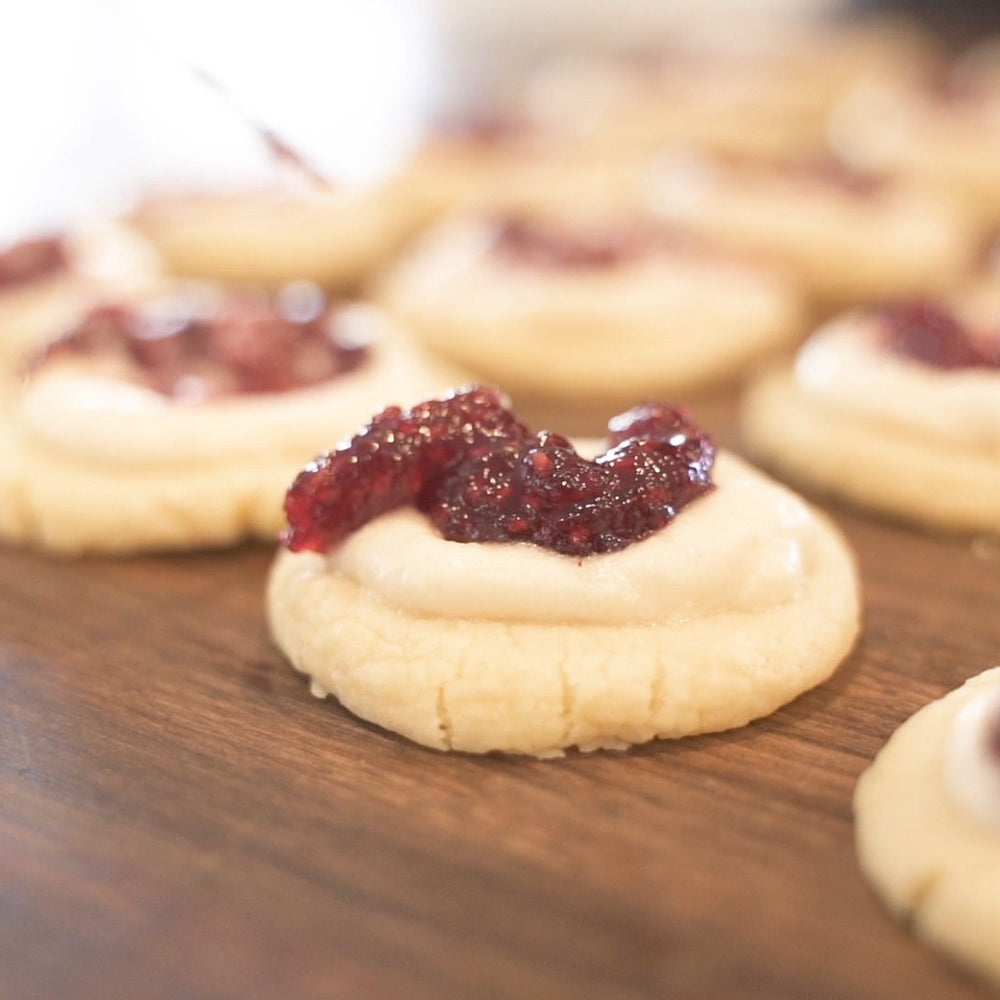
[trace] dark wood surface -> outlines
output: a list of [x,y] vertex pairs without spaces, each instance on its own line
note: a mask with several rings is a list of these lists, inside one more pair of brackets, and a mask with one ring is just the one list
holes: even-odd
[[1000,659],[1000,545],[933,537],[835,509],[859,556],[866,596],[866,628],[859,647],[833,680],[768,719],[731,733],[548,761],[438,754],[359,722],[331,701],[317,702],[267,639],[261,597],[271,553],[263,546],[216,554],[112,560],[61,561],[8,549],[0,552],[0,992],[5,998],[574,998],[782,998],[786,1000],[972,998],[990,995],[887,918],[858,873],[852,846],[851,795],[856,778],[895,727],[918,707]]

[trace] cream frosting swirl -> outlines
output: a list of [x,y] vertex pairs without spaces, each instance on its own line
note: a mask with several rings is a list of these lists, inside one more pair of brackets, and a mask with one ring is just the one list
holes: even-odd
[[388,605],[422,616],[530,623],[630,624],[693,620],[719,614],[748,612],[791,602],[803,591],[810,573],[818,523],[806,504],[732,455],[725,453],[718,456],[713,476],[718,489],[685,508],[668,526],[646,539],[615,552],[578,559],[527,544],[469,544],[444,540],[425,517],[409,507],[382,516],[361,528],[328,556],[331,570],[347,577]]
[[1000,457],[1000,370],[973,369],[943,370],[892,354],[883,347],[879,319],[873,314],[851,313],[820,328],[800,351],[795,367],[796,383],[816,401],[828,407],[850,415],[883,422],[932,440],[978,450]]

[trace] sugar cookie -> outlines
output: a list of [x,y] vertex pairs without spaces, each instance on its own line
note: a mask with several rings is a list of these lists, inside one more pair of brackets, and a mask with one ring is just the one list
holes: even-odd
[[779,274],[717,252],[683,234],[624,220],[594,222],[469,216],[443,222],[416,244],[380,282],[376,297],[429,347],[510,391],[558,400],[628,401],[642,395],[685,392],[733,379],[746,364],[793,340],[804,322],[796,289]]
[[479,752],[498,750],[550,757],[573,745],[587,750],[725,729],[767,714],[828,677],[847,654],[860,627],[858,589],[851,555],[836,530],[801,500],[729,454],[721,454],[713,470],[714,447],[683,413],[661,404],[646,404],[612,421],[612,450],[589,463],[558,435],[533,435],[511,415],[496,392],[473,388],[404,412],[385,411],[355,441],[300,474],[285,501],[291,525],[269,579],[268,614],[274,638],[296,668],[311,676],[315,694],[333,693],[350,711],[429,747]]
[[784,475],[823,491],[913,523],[953,531],[1000,532],[1000,348],[995,335],[969,329],[946,310],[919,304],[847,314],[820,329],[801,350],[794,366],[773,370],[749,388],[742,412],[742,432],[752,454]]
[[399,212],[423,225],[449,212],[481,210],[495,212],[546,213],[554,209],[574,210],[586,205],[620,201],[619,191],[632,170],[632,159],[594,146],[589,126],[578,128],[555,122],[545,123],[501,112],[495,116],[434,129],[388,188],[393,192]]
[[567,121],[588,124],[590,153],[613,159],[623,154],[643,155],[666,143],[681,143],[707,152],[730,154],[770,160],[807,152],[822,146],[824,103],[759,61],[680,51],[652,60],[598,60],[591,58],[567,58],[544,65],[527,80],[521,101],[534,120],[554,128]]
[[250,291],[223,296],[215,289],[190,290],[136,306],[101,306],[33,363],[29,377],[0,413],[0,537],[66,554],[194,548],[230,544],[249,536],[274,538],[281,525],[281,498],[294,471],[388,399],[413,399],[456,383],[455,372],[422,359],[390,323],[368,306],[339,306],[329,313],[319,289],[301,284],[287,287],[274,298]]
[[109,224],[92,224],[60,235],[49,235],[26,239],[0,251],[0,373],[6,373],[47,340],[55,338],[102,298],[134,295],[151,291],[159,282],[159,267],[154,251],[142,238],[121,227]]
[[947,199],[904,182],[857,173],[827,158],[767,165],[715,160],[676,150],[663,152],[653,163],[642,194],[655,217],[684,227],[730,250],[752,254],[788,267],[823,310],[887,299],[944,292],[958,284],[974,253],[974,239],[964,215]]
[[984,977],[1000,985],[1000,705],[1000,666],[969,679],[964,685],[918,711],[895,732],[858,782],[854,800],[857,850],[862,869],[891,912],[908,923],[915,933]]
[[412,223],[399,214],[397,203],[381,188],[271,188],[162,194],[148,198],[135,212],[130,221],[156,245],[170,271],[181,276],[258,284],[273,287],[302,278],[338,290],[353,288],[385,259],[409,234]]
[[978,86],[950,86],[947,81],[936,87],[908,87],[865,84],[849,90],[831,114],[830,129],[833,144],[839,154],[851,162],[875,171],[901,176],[947,196],[963,207],[971,225],[994,226],[1000,221],[1000,178],[993,166],[1000,155],[1000,91]]

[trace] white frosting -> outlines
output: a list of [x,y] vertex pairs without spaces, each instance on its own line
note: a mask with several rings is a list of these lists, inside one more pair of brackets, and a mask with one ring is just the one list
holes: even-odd
[[1000,759],[990,751],[991,728],[1000,714],[1000,688],[979,695],[967,703],[957,714],[952,724],[945,755],[945,778],[948,791],[961,807],[980,821],[1000,827]]
[[369,307],[353,306],[345,320],[372,328],[370,356],[359,369],[315,386],[289,392],[245,394],[196,403],[178,403],[142,385],[117,377],[89,358],[53,361],[43,366],[26,386],[16,415],[23,432],[36,440],[85,460],[129,466],[213,462],[221,455],[232,457],[303,450],[315,438],[317,451],[337,445],[336,435],[351,434],[365,424],[375,409],[393,402],[408,404],[425,393],[437,393],[448,387],[450,372],[427,365]]
[[468,544],[444,540],[424,516],[408,508],[378,518],[349,537],[329,558],[332,569],[354,581],[384,603],[418,615],[451,618],[547,623],[623,624],[697,620],[720,612],[748,611],[779,606],[795,600],[808,583],[817,523],[804,503],[734,457],[722,453],[712,476],[718,487],[683,510],[673,522],[649,538],[618,551],[579,559],[527,544]]
[[833,322],[818,331],[800,351],[795,368],[796,382],[811,398],[825,406],[847,414],[894,425],[911,433],[980,450],[1000,458],[1000,370],[976,369],[942,370],[891,354],[880,348],[878,319],[855,312]]

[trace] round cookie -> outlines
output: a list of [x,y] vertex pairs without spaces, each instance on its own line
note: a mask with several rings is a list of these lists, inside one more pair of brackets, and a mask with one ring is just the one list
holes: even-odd
[[[294,471],[329,445],[331,435],[347,435],[372,408],[393,399],[411,400],[461,381],[454,370],[425,359],[393,325],[369,306],[339,306],[327,315],[319,289],[301,284],[287,287],[275,300],[250,291],[224,297],[216,290],[191,291],[129,307],[109,306],[92,312],[70,336],[33,362],[27,381],[6,400],[0,415],[0,538],[62,554],[113,553],[223,546],[251,536],[273,540],[282,525],[281,498]],[[336,351],[324,345],[334,338]]]
[[379,301],[432,349],[515,394],[559,401],[581,400],[622,403],[648,394],[674,394],[713,386],[736,377],[747,364],[792,341],[804,323],[796,289],[780,274],[718,252],[683,234],[621,218],[586,220],[469,217],[448,219],[429,232],[383,278],[375,291]]
[[885,299],[944,292],[958,284],[974,253],[973,237],[964,215],[948,199],[901,181],[861,175],[827,159],[766,165],[707,159],[681,151],[667,151],[655,160],[640,194],[653,216],[690,230],[724,248],[762,258],[787,267],[824,311]]
[[[719,455],[708,492],[703,489],[670,520],[639,539],[609,550],[589,552],[579,538],[610,514],[577,513],[542,500],[555,487],[585,490],[594,466],[631,469],[650,448],[668,465],[671,449],[686,450],[698,434],[684,419],[654,433],[647,406],[613,422],[615,450],[593,464],[566,453],[570,443],[541,435],[525,439],[524,477],[508,488],[496,465],[482,488],[501,511],[486,510],[489,540],[457,541],[480,514],[483,495],[474,482],[430,480],[446,499],[458,490],[469,504],[441,535],[442,508],[416,500],[425,514],[407,505],[387,510],[366,523],[333,521],[339,542],[318,534],[302,510],[333,509],[329,482],[304,472],[288,496],[293,550],[279,553],[268,586],[268,617],[275,640],[297,669],[311,676],[314,694],[332,693],[353,713],[434,749],[553,756],[572,746],[618,748],[660,737],[677,737],[735,727],[771,712],[829,676],[848,653],[859,629],[859,595],[852,557],[836,530],[801,500],[729,454]],[[412,438],[439,441],[435,422],[411,413],[394,417]],[[343,490],[354,461],[348,449],[329,460],[345,474],[332,483]],[[634,496],[611,503],[624,525],[638,516]],[[500,541],[521,536],[524,521],[534,521],[533,541]],[[353,445],[363,451],[385,413]],[[489,419],[487,437],[497,441],[496,421]],[[649,497],[669,506],[653,484]],[[685,470],[699,463],[683,451]]]
[[825,117],[831,105],[847,86],[860,80],[909,81],[924,80],[937,65],[938,55],[928,36],[897,20],[848,24],[768,25],[770,32],[741,35],[729,26],[715,35],[710,31],[688,39],[677,38],[656,54],[611,57],[571,56],[548,60],[527,76],[512,101],[523,116],[552,128],[587,127],[592,148],[607,155],[647,153],[666,143],[680,143],[707,152],[770,161],[816,152],[825,147]]
[[29,354],[45,342],[58,336],[87,310],[105,297],[121,297],[149,293],[161,281],[155,253],[145,240],[123,227],[107,224],[90,224],[60,236],[45,236],[24,240],[0,251],[0,373],[11,372]]
[[1000,666],[969,679],[964,685],[918,711],[895,732],[860,779],[854,797],[857,852],[862,869],[892,914],[906,921],[916,934],[984,977],[1000,985],[1000,799]]
[[552,123],[587,122],[593,154],[610,158],[647,154],[665,143],[680,143],[708,152],[769,160],[799,154],[821,147],[825,106],[761,61],[681,50],[655,60],[604,60],[577,57],[558,60],[543,66],[527,80],[520,100],[532,118]]
[[1000,152],[1000,92],[992,88],[945,80],[936,87],[862,84],[848,91],[831,113],[829,127],[832,145],[843,158],[864,168],[901,177],[951,199],[965,211],[969,224],[980,229],[1000,223],[1000,180],[994,167]]
[[451,211],[474,211],[547,213],[556,207],[574,211],[581,206],[620,201],[620,190],[633,169],[632,158],[596,145],[591,126],[537,120],[502,109],[493,117],[432,130],[415,154],[388,186],[402,216],[412,218],[417,225],[424,225]]
[[921,526],[951,531],[1000,533],[1000,354],[989,336],[974,337],[952,314],[923,304],[906,307],[849,313],[820,328],[801,350],[794,364],[771,369],[750,386],[742,404],[741,431],[751,455],[792,480],[863,506]]
[[352,289],[398,247],[412,229],[412,221],[400,213],[396,201],[383,189],[274,187],[269,188],[163,194],[150,197],[131,216],[130,222],[157,246],[168,269],[177,275],[263,285],[273,288],[301,278],[335,290]]

